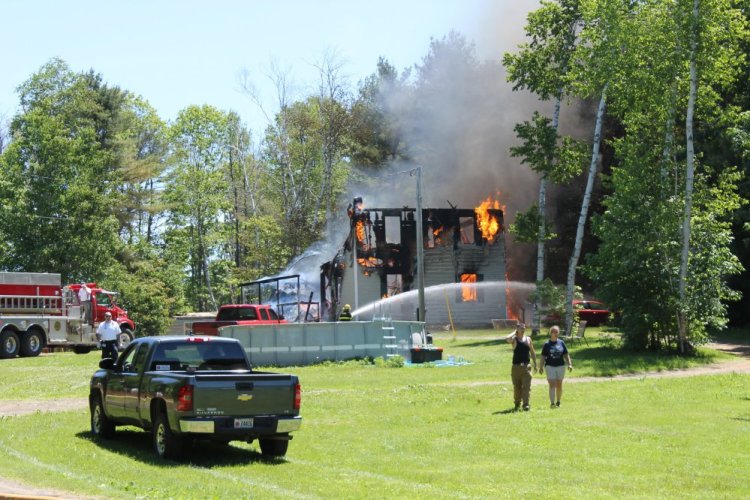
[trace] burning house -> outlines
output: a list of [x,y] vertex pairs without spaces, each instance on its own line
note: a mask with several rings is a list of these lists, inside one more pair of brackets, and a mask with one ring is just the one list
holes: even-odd
[[417,214],[415,208],[365,208],[362,198],[355,198],[348,209],[350,225],[349,235],[333,260],[324,263],[321,267],[320,293],[324,320],[334,321],[344,304],[352,304],[357,320],[368,320],[374,317],[387,317],[399,320],[413,320],[417,318],[418,256],[417,217],[421,217],[425,298],[425,321],[431,325],[447,325],[451,323],[466,327],[491,326],[491,319],[506,319],[506,275],[503,212],[499,202],[488,199],[475,208],[458,208],[449,203],[450,208],[428,208]]

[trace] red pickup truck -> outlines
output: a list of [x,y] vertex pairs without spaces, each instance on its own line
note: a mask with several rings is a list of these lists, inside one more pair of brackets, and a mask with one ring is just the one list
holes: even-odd
[[195,335],[210,335],[217,336],[219,327],[238,325],[255,325],[287,323],[283,316],[278,315],[269,305],[243,304],[230,304],[221,306],[214,321],[194,321],[189,329],[188,333]]

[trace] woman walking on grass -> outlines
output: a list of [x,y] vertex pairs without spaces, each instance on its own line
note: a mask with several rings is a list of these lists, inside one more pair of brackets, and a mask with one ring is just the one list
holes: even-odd
[[551,327],[549,334],[551,338],[544,344],[541,355],[541,361],[539,372],[543,374],[546,366],[547,372],[547,378],[549,386],[549,397],[552,408],[559,407],[562,395],[562,386],[565,373],[565,366],[564,361],[566,361],[568,370],[572,370],[573,366],[570,356],[564,341],[558,338],[560,329],[556,325]]

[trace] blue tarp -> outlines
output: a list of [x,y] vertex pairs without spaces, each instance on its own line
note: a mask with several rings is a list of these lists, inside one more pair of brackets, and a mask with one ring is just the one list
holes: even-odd
[[421,363],[417,363],[405,362],[404,366],[411,367],[424,366],[441,367],[464,366],[474,364],[467,361],[462,357],[457,358],[451,355],[445,360],[439,360],[428,362]]

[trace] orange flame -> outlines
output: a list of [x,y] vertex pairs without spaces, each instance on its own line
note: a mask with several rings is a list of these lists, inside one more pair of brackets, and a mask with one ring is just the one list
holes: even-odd
[[358,262],[360,266],[367,268],[374,268],[379,266],[383,263],[380,261],[381,260],[374,257],[371,257],[367,258],[361,258],[357,259]]
[[500,224],[497,217],[489,213],[489,209],[500,209],[501,207],[500,202],[489,197],[480,203],[474,210],[477,217],[477,223],[484,239],[486,239],[489,243],[493,243],[496,236],[500,229]]
[[461,282],[467,284],[461,287],[462,297],[462,302],[477,301],[477,294],[476,287],[472,285],[477,282],[477,274],[461,274]]
[[512,294],[511,289],[506,285],[509,281],[507,270],[505,274],[506,286],[506,315],[507,319],[512,320],[520,321],[519,316],[514,312],[518,309],[515,298]]

